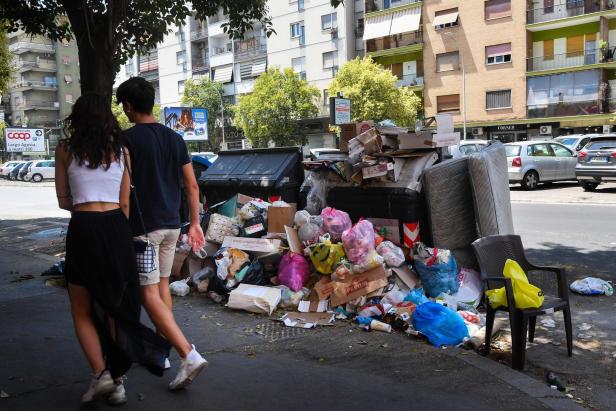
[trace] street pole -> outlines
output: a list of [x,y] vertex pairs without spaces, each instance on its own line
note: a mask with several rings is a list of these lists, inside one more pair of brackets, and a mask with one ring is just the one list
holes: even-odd
[[223,147],[225,143],[225,134],[224,127],[225,123],[224,116],[224,104],[222,90],[220,96],[221,105],[221,109],[222,127],[222,143]]
[[467,115],[466,92],[466,87],[465,70],[464,59],[462,54],[461,53],[462,75],[462,81],[463,85],[462,89],[463,97],[463,140],[467,140]]

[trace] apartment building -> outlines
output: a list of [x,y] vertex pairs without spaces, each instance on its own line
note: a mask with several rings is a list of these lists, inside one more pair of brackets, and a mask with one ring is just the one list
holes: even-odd
[[528,33],[529,53],[527,64],[527,121],[542,124],[542,131],[554,135],[563,134],[611,131],[614,122],[616,83],[616,62],[614,62],[616,46],[616,2],[612,0],[536,0],[527,2],[526,28]]
[[46,129],[49,137],[49,146],[52,152],[61,133],[61,121],[70,114],[74,101],[80,96],[79,65],[77,48],[74,40],[65,40],[58,42],[54,42],[42,36],[32,36],[21,31],[8,33],[9,50],[12,54],[15,70],[13,78],[9,85],[8,101],[5,101],[5,120],[9,125],[17,126],[41,127]]

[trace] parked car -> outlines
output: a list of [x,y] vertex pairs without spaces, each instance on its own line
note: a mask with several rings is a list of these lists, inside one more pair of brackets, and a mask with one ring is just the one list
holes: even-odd
[[4,178],[8,178],[8,176],[11,170],[17,165],[23,162],[19,161],[9,161],[0,166],[0,177]]
[[507,153],[509,180],[510,184],[520,183],[523,189],[528,190],[534,190],[540,182],[546,183],[547,182],[576,180],[576,174],[577,154],[572,150],[559,143],[543,141],[545,142],[526,141],[526,142],[509,143],[504,145]]
[[34,161],[28,161],[19,171],[17,177],[18,180],[20,180],[24,181],[26,175],[30,166],[31,166]]
[[578,160],[575,172],[578,181],[585,191],[591,191],[597,188],[600,183],[608,181],[616,181],[616,136],[603,136],[599,137],[593,137],[590,141],[578,154]]
[[448,147],[447,150],[450,157],[454,159],[464,157],[481,150],[488,146],[491,143],[487,140],[478,140],[472,139],[470,140],[461,140],[458,145]]
[[8,175],[8,179],[11,180],[17,180],[19,171],[24,167],[27,162],[20,162],[20,163],[13,167],[13,168]]
[[55,179],[55,160],[38,160],[40,161],[35,161],[30,165],[24,178],[25,181],[41,182],[45,179]]
[[578,152],[589,142],[590,138],[598,135],[594,134],[571,134],[573,135],[561,136],[557,137],[552,140],[561,144],[574,151]]

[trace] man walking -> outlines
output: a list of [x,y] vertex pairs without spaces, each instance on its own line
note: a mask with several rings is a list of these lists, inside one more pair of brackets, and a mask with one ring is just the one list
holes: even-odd
[[190,212],[189,244],[196,250],[204,245],[204,236],[199,223],[199,211],[198,188],[185,142],[176,132],[158,123],[152,114],[156,91],[144,78],[134,77],[119,85],[116,94],[117,101],[122,104],[125,113],[134,126],[124,132],[125,143],[129,150],[132,163],[132,179],[146,231],[145,233],[135,203],[130,206],[130,222],[135,239],[145,240],[145,236],[156,247],[157,267],[152,273],[139,273],[143,305],[157,329],[175,348],[182,359],[178,373],[168,388],[175,391],[188,386],[208,364],[189,342],[180,329],[173,316],[169,282],[177,240],[180,234],[180,187],[183,180],[187,194]]

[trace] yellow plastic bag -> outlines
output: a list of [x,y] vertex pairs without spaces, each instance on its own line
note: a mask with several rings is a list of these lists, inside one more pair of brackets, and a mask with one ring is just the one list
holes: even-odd
[[311,251],[310,258],[317,271],[322,274],[331,274],[345,256],[344,248],[342,244],[333,244],[329,241],[325,241],[314,245]]
[[[535,308],[541,307],[544,301],[544,295],[541,289],[529,283],[525,273],[518,263],[513,260],[508,259],[505,264],[503,271],[504,276],[511,279],[512,283],[513,292],[516,308],[522,309]],[[507,301],[505,287],[492,290],[487,290],[486,294],[493,309],[503,306],[507,307]]]

